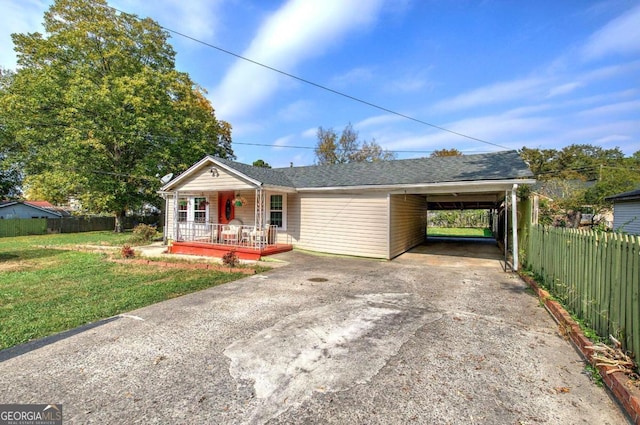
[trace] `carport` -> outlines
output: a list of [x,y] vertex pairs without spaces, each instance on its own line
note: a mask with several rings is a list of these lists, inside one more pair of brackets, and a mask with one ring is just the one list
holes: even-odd
[[[424,196],[427,213],[431,211],[490,210],[493,218],[491,226],[497,240],[503,247],[505,263],[509,262],[507,257],[511,254],[511,270],[518,270],[519,266],[518,249],[518,225],[517,190],[520,184],[532,184],[536,181],[532,179],[524,179],[516,183],[511,179],[505,180],[488,181],[484,180],[449,183],[438,183],[415,189],[410,193],[406,191],[400,192],[405,196],[415,195]],[[429,238],[428,226],[425,237]]]

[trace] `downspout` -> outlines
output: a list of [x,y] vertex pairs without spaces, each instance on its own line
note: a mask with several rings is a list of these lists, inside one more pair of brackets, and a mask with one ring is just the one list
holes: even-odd
[[513,271],[518,271],[519,267],[518,248],[517,215],[517,192],[518,184],[514,184],[511,191],[512,215],[512,257],[513,257],[512,268]]

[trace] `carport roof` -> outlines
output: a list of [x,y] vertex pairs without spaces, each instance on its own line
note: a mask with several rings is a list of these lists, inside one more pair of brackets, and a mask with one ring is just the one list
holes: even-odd
[[224,159],[211,157],[209,158],[264,184],[302,189],[307,188],[327,188],[408,185],[432,183],[523,179],[529,179],[534,176],[515,150],[491,153],[446,157],[424,158],[400,160],[281,168],[269,169],[252,166]]

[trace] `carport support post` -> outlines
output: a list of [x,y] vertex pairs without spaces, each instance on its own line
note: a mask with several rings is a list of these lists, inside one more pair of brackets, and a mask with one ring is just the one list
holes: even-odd
[[512,216],[512,258],[513,256],[512,269],[513,271],[517,271],[519,269],[518,258],[518,245],[517,222],[517,198],[516,194],[518,186],[517,184],[514,184],[511,193],[511,202],[512,206],[511,210]]

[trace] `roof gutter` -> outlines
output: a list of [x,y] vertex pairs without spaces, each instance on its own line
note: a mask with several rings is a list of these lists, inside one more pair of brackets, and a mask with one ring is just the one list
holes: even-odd
[[444,187],[449,188],[463,188],[462,192],[470,192],[469,188],[474,188],[478,189],[488,186],[502,186],[500,190],[511,189],[514,184],[535,184],[537,180],[528,178],[526,179],[487,180],[475,181],[441,182],[425,183],[403,184],[379,185],[338,186],[326,187],[307,187],[297,188],[298,192],[342,191],[365,190],[389,190],[387,191],[402,193],[407,190],[418,189],[440,189]]

